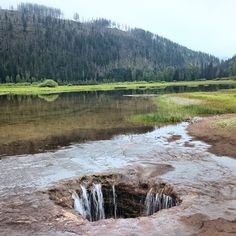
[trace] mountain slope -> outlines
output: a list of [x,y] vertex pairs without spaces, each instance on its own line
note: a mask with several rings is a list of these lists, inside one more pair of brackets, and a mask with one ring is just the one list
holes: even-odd
[[216,72],[213,67],[219,64],[219,60],[215,57],[204,53],[192,51],[169,40],[140,29],[134,29],[127,31],[123,31],[113,27],[111,22],[103,19],[95,21],[82,23],[70,20],[60,19],[60,14],[57,9],[53,9],[33,4],[24,4],[16,11],[0,10],[0,37],[1,41],[0,62],[0,82],[21,82],[26,81],[30,82],[39,80],[45,77],[54,79],[60,82],[84,83],[106,81],[158,80],[190,80],[208,76],[207,72],[211,69],[211,79],[215,76]]
[[235,56],[230,59],[226,61],[225,60],[224,66],[226,69],[226,70],[230,76],[232,76],[236,75],[236,56]]

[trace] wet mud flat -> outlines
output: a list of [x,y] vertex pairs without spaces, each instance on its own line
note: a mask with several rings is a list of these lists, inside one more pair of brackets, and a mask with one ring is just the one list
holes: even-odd
[[[21,156],[13,156],[1,160],[0,193],[0,235],[148,235],[234,235],[236,231],[235,227],[236,213],[236,160],[225,156],[219,157],[208,152],[209,145],[195,140],[187,134],[188,123],[183,123],[178,125],[165,127],[143,134],[120,135],[108,140],[94,141],[72,146],[66,149],[62,149],[55,152]],[[163,209],[149,216],[140,215],[134,218],[110,218],[91,222],[84,218],[74,210],[70,190],[77,190],[79,195],[81,182],[91,183],[95,182],[125,184],[127,191],[135,192],[138,186],[138,196],[143,193],[145,197],[152,186],[167,186],[165,194],[175,196],[179,203],[168,209]],[[179,139],[170,139],[173,135]]]

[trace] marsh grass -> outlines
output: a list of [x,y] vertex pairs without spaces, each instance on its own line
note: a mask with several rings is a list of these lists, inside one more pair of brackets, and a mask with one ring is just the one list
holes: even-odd
[[[156,112],[150,114],[138,115],[132,117],[128,119],[133,122],[149,123],[161,125],[170,124],[180,122],[191,118],[195,116],[201,116],[221,114],[230,113],[236,113],[236,89],[227,91],[227,90],[215,92],[204,92],[188,93],[169,95],[165,95],[158,97],[153,98],[154,102],[156,105]],[[178,101],[182,98],[186,100],[189,99],[189,104],[182,104]],[[196,100],[198,102],[192,102]]]
[[220,129],[221,129],[225,130],[229,132],[234,132],[235,134],[236,130],[236,118],[234,117],[230,118],[217,120],[211,123],[211,128],[219,130]]
[[15,94],[30,95],[30,94],[34,95],[45,94],[56,93],[84,91],[104,91],[113,90],[136,89],[160,88],[162,88],[169,86],[187,86],[192,87],[202,85],[208,85],[215,84],[219,85],[224,84],[231,85],[235,85],[236,83],[235,77],[230,77],[223,79],[219,80],[197,81],[193,81],[171,82],[153,82],[153,83],[142,81],[138,82],[134,81],[134,82],[111,83],[91,85],[68,85],[58,86],[53,88],[45,87],[39,87],[38,84],[27,85],[17,84],[0,84],[0,94]]

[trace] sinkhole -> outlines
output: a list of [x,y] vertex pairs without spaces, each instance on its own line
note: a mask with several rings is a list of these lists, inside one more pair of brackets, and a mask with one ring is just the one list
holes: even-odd
[[116,219],[121,218],[134,218],[142,216],[149,216],[163,209],[167,209],[178,205],[180,201],[172,187],[164,183],[149,185],[151,184],[141,183],[136,184],[134,183],[108,181],[104,181],[101,178],[97,179],[90,179],[90,181],[82,181],[77,183],[69,184],[67,183],[64,187],[49,190],[50,199],[64,207],[68,207],[73,209],[84,218],[90,221],[96,221],[104,219],[112,218]]

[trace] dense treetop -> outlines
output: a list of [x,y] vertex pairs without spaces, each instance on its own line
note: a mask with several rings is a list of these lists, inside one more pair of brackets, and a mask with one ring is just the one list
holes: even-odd
[[236,75],[236,54],[234,57],[224,62],[223,64],[227,71],[230,76],[232,76]]
[[[125,30],[120,29],[117,24],[105,19],[100,19],[87,22],[81,22],[78,12],[74,16],[74,20],[67,20],[62,18],[63,14],[59,9],[50,8],[36,4],[32,4],[24,3],[19,5],[17,10],[0,10],[0,36],[1,40],[0,55],[0,82],[32,82],[47,78],[54,79],[61,83],[89,83],[109,81],[123,81],[146,80],[150,81],[163,80],[192,80],[202,78],[210,79],[216,77],[221,77],[230,74],[236,74],[235,65],[235,57],[233,66],[229,62],[221,64],[218,58],[205,53],[193,51],[169,40],[141,29],[131,29],[127,27]],[[230,65],[232,69],[227,68]]]

